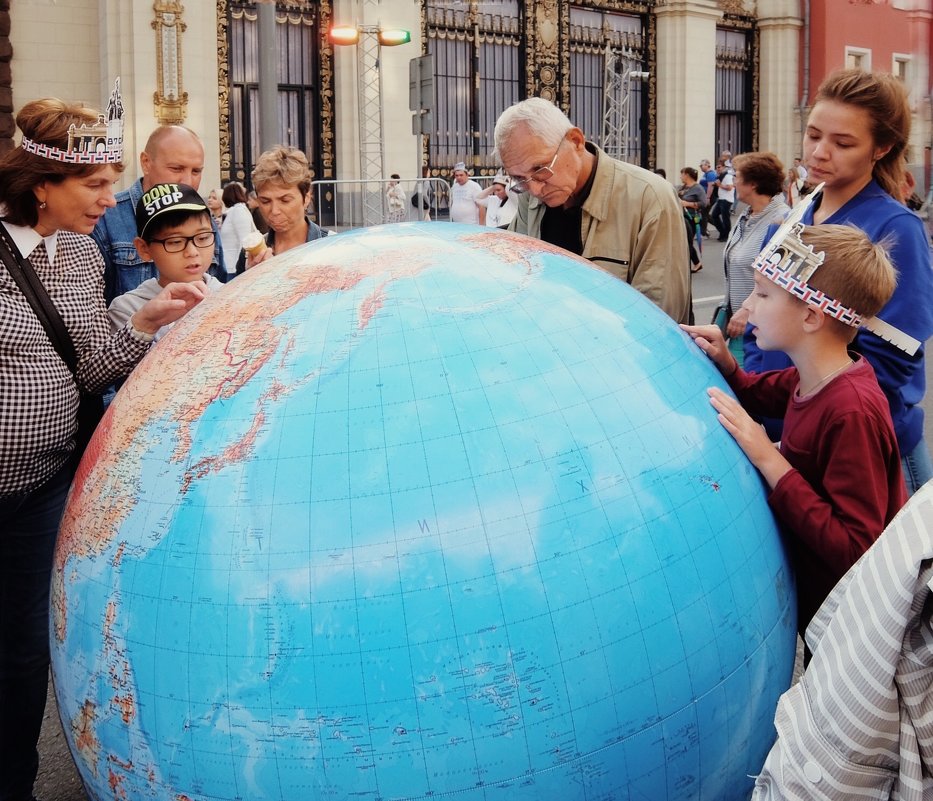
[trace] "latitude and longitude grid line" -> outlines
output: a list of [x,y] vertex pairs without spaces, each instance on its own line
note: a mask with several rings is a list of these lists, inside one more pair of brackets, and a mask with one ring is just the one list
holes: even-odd
[[[348,444],[348,449],[349,447],[349,442]],[[502,443],[503,445],[504,448],[504,443]],[[487,402],[488,404],[488,400],[487,398]],[[500,437],[500,441],[501,443],[501,439]],[[352,498],[352,493],[351,496]]]

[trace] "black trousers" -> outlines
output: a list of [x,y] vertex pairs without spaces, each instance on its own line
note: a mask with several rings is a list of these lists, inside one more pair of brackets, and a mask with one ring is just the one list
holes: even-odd
[[29,801],[38,771],[38,743],[46,702],[50,658],[49,643],[49,596],[55,544],[72,472],[67,465],[46,483],[30,493],[0,498],[0,766],[0,801]]

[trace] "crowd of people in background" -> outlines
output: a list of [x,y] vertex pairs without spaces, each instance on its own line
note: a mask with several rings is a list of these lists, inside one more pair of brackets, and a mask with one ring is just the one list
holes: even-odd
[[[552,102],[533,97],[506,108],[494,127],[495,147],[503,169],[483,188],[460,161],[445,191],[450,222],[505,228],[573,252],[630,284],[687,331],[720,369],[755,417],[720,391],[711,394],[720,419],[765,478],[772,506],[789,529],[802,597],[801,635],[832,587],[873,543],[909,495],[933,477],[920,402],[925,390],[923,346],[911,354],[850,320],[875,316],[923,344],[933,333],[933,285],[929,236],[907,204],[913,188],[903,168],[911,118],[903,85],[891,76],[849,70],[825,79],[809,113],[800,156],[786,167],[773,152],[721,153],[714,168],[708,160],[680,169],[678,189],[656,172],[610,158]],[[246,270],[329,233],[311,218],[312,173],[305,153],[282,145],[262,153],[250,173],[251,192],[238,181],[199,195],[205,149],[196,133],[179,125],[154,130],[139,157],[140,179],[114,196],[111,187],[123,169],[122,157],[81,164],[68,159],[68,125],[97,120],[97,112],[58,101],[40,100],[25,105],[16,119],[24,145],[0,157],[0,253],[7,268],[0,269],[0,415],[0,704],[0,753],[4,754],[0,799],[31,799],[47,684],[49,579],[56,534],[71,479],[84,399],[123,379],[165,330],[198,303]],[[826,256],[804,286],[853,312],[848,322],[785,291],[762,260],[761,250],[777,230]],[[715,325],[695,326],[690,273],[702,269],[702,248],[711,224],[724,248],[724,301]],[[397,173],[385,182],[386,223],[431,218],[438,188],[426,173],[406,191]],[[16,266],[28,261],[61,317],[66,347],[58,348],[36,306],[15,281]],[[800,230],[788,232],[781,223],[806,198]],[[758,782],[763,798],[783,780],[768,771]],[[780,450],[760,431],[764,418],[773,418],[769,432]],[[786,749],[793,734],[785,728],[775,749]],[[901,736],[901,755],[912,748],[909,737]]]

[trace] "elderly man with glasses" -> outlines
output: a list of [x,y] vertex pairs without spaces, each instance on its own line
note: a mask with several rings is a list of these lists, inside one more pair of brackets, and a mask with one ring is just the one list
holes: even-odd
[[639,167],[614,160],[589,141],[554,104],[541,98],[530,98],[505,109],[495,127],[496,152],[512,181],[512,191],[520,194],[510,230],[536,237],[587,258],[632,285],[677,322],[687,323],[691,316],[690,278],[682,212],[672,186],[661,177]]

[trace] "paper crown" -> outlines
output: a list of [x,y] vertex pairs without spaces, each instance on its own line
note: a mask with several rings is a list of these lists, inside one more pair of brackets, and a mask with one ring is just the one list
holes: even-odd
[[808,283],[811,277],[823,263],[825,254],[821,252],[814,252],[812,246],[806,245],[800,237],[804,227],[803,219],[808,209],[822,192],[822,183],[799,202],[771,237],[753,263],[754,269],[799,299],[850,326],[855,327],[862,326],[911,355],[919,348],[920,342],[877,317],[862,317],[856,310],[844,305]]
[[120,80],[118,76],[115,80],[114,88],[109,99],[106,114],[100,114],[96,123],[91,125],[84,123],[79,126],[73,123],[68,130],[68,146],[64,149],[38,142],[23,135],[21,146],[26,151],[38,156],[61,162],[77,164],[109,164],[122,162],[123,154],[123,124],[124,110],[120,93]]

